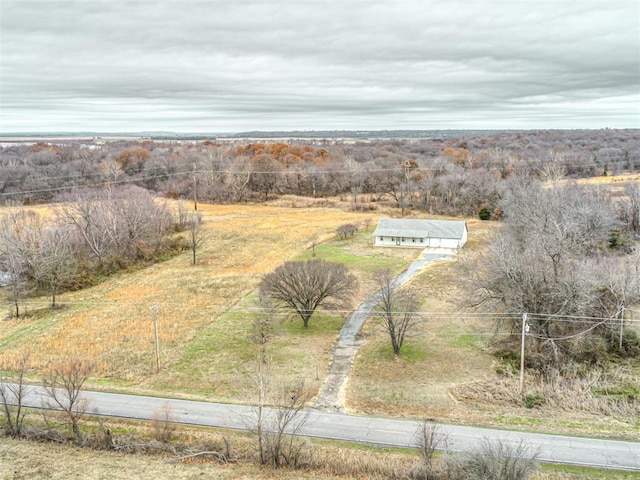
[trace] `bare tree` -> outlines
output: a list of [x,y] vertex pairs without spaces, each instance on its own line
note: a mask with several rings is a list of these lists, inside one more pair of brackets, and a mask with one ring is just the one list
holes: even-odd
[[274,381],[270,364],[258,360],[254,374],[254,386],[255,390],[253,426],[257,438],[259,461],[264,465],[268,464],[276,468],[287,466],[294,468],[300,466],[301,458],[305,445],[300,438],[300,431],[308,419],[308,414],[304,407],[310,396],[303,382],[298,382],[292,385],[285,384],[277,385]]
[[389,336],[393,350],[395,356],[399,355],[406,336],[411,329],[414,328],[418,320],[417,310],[419,302],[416,296],[407,290],[398,289],[393,274],[387,269],[376,274],[376,281],[379,287],[379,292],[380,300],[374,311],[374,315],[381,323]]
[[75,263],[68,233],[64,228],[46,225],[40,216],[31,211],[22,209],[16,213],[2,219],[2,232],[0,236],[0,245],[5,251],[3,263],[10,273],[9,286],[12,300],[16,310],[16,316],[19,316],[18,300],[23,288],[23,281],[28,279],[33,281],[50,293],[51,297],[51,307],[55,306],[56,294],[61,283],[73,273]]
[[83,439],[79,424],[88,411],[88,401],[82,397],[82,387],[89,377],[94,367],[93,363],[78,357],[73,357],[66,361],[53,366],[43,380],[43,385],[50,400],[50,407],[62,410],[70,424],[73,433],[77,441],[82,443]]
[[317,308],[321,305],[329,307],[347,305],[351,294],[357,284],[356,277],[348,271],[344,265],[319,259],[314,259],[302,262],[289,261],[279,267],[273,272],[264,277],[260,286],[261,295],[269,297],[275,302],[291,307],[301,319],[305,328],[307,328],[309,320]]
[[189,218],[189,214],[186,202],[181,199],[177,201],[177,224],[180,229],[182,229],[186,227]]
[[27,353],[20,357],[15,365],[5,365],[3,369],[16,369],[17,375],[11,382],[7,375],[0,375],[0,400],[4,411],[5,431],[13,437],[21,436],[23,432],[24,421],[26,413],[24,409],[24,401],[29,393],[29,388],[25,383],[25,376],[30,355]]
[[260,191],[264,193],[264,200],[267,201],[269,193],[275,189],[278,183],[282,169],[282,164],[268,154],[260,154],[252,159],[253,167],[253,173],[250,180],[249,185],[256,192]]
[[341,237],[339,238],[345,239],[349,236],[353,236],[358,230],[358,225],[357,225],[353,223],[349,223],[338,226],[336,229],[336,233]]
[[175,421],[175,416],[171,407],[166,403],[162,408],[155,411],[151,417],[151,426],[153,430],[155,439],[160,442],[167,443],[170,441],[177,428]]
[[70,243],[67,229],[52,227],[43,232],[40,244],[32,260],[33,277],[38,284],[49,292],[51,308],[56,306],[56,296],[60,285],[74,274],[76,267],[73,250]]
[[203,227],[202,214],[189,214],[187,218],[185,226],[186,226],[189,244],[192,254],[192,265],[197,264],[197,253],[200,248],[205,242],[207,238],[207,232]]
[[414,434],[414,443],[422,458],[427,479],[429,473],[432,471],[435,452],[439,449],[443,450],[447,448],[447,444],[448,438],[446,434],[442,432],[438,426],[424,419],[418,426]]
[[20,316],[20,301],[26,290],[26,271],[23,259],[17,251],[11,251],[6,253],[0,263],[1,269],[4,273],[5,277],[3,292],[8,301],[13,305],[9,314],[9,318],[14,315],[17,320]]
[[110,258],[133,258],[143,246],[156,244],[169,229],[172,223],[172,217],[166,205],[157,203],[146,189],[133,186],[116,188],[77,190],[70,195],[65,203],[58,208],[59,223],[71,225],[100,265]]
[[264,297],[259,300],[260,312],[254,318],[249,336],[250,340],[257,344],[260,349],[260,356],[262,363],[266,364],[268,360],[267,355],[267,346],[274,334],[274,325],[279,315],[277,309],[272,303],[270,297]]
[[[633,291],[632,267],[623,267],[622,262],[607,254],[603,248],[616,225],[610,204],[595,193],[575,186],[542,188],[537,184],[522,178],[513,178],[502,199],[507,221],[485,254],[468,265],[466,278],[470,279],[474,306],[483,306],[492,311],[502,311],[513,315],[509,327],[521,329],[522,313],[529,313],[530,345],[535,354],[530,356],[540,369],[552,363],[559,367],[564,360],[573,358],[580,354],[581,349],[573,346],[571,339],[585,337],[580,332],[585,331],[590,335],[602,335],[606,330],[602,317],[611,317],[610,324],[618,324],[621,307],[628,302]],[[577,322],[557,322],[557,316],[590,318],[594,320]]]
[[229,188],[232,194],[232,200],[235,202],[239,202],[243,201],[245,196],[247,187],[251,179],[253,171],[253,165],[247,157],[237,159],[228,165],[228,167],[225,178],[225,182]]
[[620,199],[617,205],[618,215],[624,223],[629,231],[637,238],[640,237],[640,186],[636,184],[630,184],[625,187],[625,197]]
[[109,202],[109,190],[84,190],[72,193],[67,202],[61,204],[57,212],[61,222],[74,226],[77,232],[99,264],[103,263],[111,253],[113,249],[113,229],[109,226],[114,223],[105,207]]

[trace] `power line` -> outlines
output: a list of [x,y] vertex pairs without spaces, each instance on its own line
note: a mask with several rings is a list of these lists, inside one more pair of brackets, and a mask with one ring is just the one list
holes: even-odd
[[[500,320],[520,320],[523,315],[518,313],[498,312],[431,312],[398,310],[393,313],[402,314],[414,314],[436,320],[467,319]],[[103,306],[116,305],[126,307],[132,307],[149,308],[150,302],[134,301],[105,301],[89,299],[84,301],[72,302],[60,302],[64,305],[80,307]],[[233,308],[224,310],[224,314],[239,314],[252,315],[268,313],[283,314],[295,314],[296,310],[289,307],[264,307],[257,306],[238,309]],[[618,317],[579,317],[580,321],[571,322],[569,318],[556,318],[552,315],[548,316],[560,323],[571,323],[582,324],[590,322],[597,322],[597,326],[610,321],[619,321]],[[219,304],[202,302],[196,303],[189,302],[190,308],[201,310],[209,308],[217,310],[226,308]],[[184,308],[185,302],[163,302],[155,301],[152,303],[160,308]],[[40,301],[19,301],[22,306],[39,306],[48,308],[49,302],[44,299]],[[325,313],[346,315],[351,314],[355,310],[339,309],[317,310]],[[629,322],[638,323],[640,319],[625,319],[625,323]],[[11,307],[13,302],[5,301],[0,303]],[[543,316],[540,314],[528,314],[529,321],[534,316]]]

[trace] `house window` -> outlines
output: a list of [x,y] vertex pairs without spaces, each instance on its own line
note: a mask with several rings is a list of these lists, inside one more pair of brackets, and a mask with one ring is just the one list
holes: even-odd
[[415,238],[412,238],[412,242],[415,243]]
[[395,241],[395,237],[391,237],[391,240],[392,242]]
[[384,241],[384,237],[381,236],[379,239],[381,240],[379,241]]
[[420,243],[423,243],[424,239],[422,238],[420,238]]

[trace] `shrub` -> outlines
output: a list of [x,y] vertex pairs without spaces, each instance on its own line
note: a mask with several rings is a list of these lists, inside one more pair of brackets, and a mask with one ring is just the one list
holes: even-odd
[[537,454],[532,454],[526,444],[520,443],[514,446],[501,442],[491,442],[485,439],[481,448],[477,452],[452,454],[446,457],[446,468],[450,474],[449,478],[456,480],[524,480],[536,470],[535,458]]
[[487,209],[486,207],[479,210],[478,215],[479,219],[485,221],[490,219],[491,217],[491,213],[488,208]]
[[525,406],[526,408],[530,409],[541,406],[545,404],[545,399],[542,397],[538,395],[533,394],[530,394],[526,395],[524,400]]
[[620,342],[619,332],[610,330],[605,333],[606,348],[608,352],[621,358],[632,358],[640,356],[640,336],[636,330],[631,329],[623,329],[622,336],[622,342]]

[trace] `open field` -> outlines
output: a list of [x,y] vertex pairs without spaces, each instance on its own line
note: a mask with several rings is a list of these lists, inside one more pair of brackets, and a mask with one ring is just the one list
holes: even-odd
[[[0,334],[0,361],[9,362],[30,350],[30,376],[36,380],[49,365],[74,354],[89,357],[98,363],[91,387],[232,402],[246,402],[258,346],[251,342],[251,324],[257,314],[254,292],[262,276],[287,260],[310,258],[312,242],[324,242],[315,248],[317,258],[342,261],[358,276],[360,283],[353,307],[375,289],[371,273],[385,267],[399,272],[421,252],[413,249],[373,249],[369,228],[346,240],[334,239],[336,226],[371,219],[373,225],[384,212],[354,213],[337,207],[300,204],[293,198],[269,205],[199,205],[209,236],[200,253],[198,266],[190,266],[190,251],[146,269],[115,275],[87,290],[60,295],[61,308],[49,310],[46,298],[30,300],[28,318],[3,322]],[[386,334],[370,320],[363,329],[364,344],[355,360],[347,386],[347,409],[353,412],[429,418],[443,421],[541,431],[638,439],[640,422],[632,416],[607,415],[578,409],[526,408],[517,393],[517,376],[497,375],[488,345],[492,325],[480,315],[460,314],[460,301],[464,296],[459,282],[458,259],[429,266],[408,284],[424,298],[420,309],[427,321],[407,341],[400,359],[394,359]],[[303,378],[314,396],[323,382],[330,362],[329,351],[348,312],[319,312],[312,318],[308,329],[303,329],[299,320],[283,318],[277,325],[267,350],[278,376],[286,380]],[[498,224],[469,219],[469,240],[462,254],[479,255]],[[151,305],[158,304],[161,368],[156,374]],[[505,395],[506,401],[495,401],[496,394]]]
[[[375,215],[354,213],[337,208],[302,207],[298,208],[257,205],[212,206],[200,205],[198,210],[204,217],[209,237],[198,254],[199,264],[191,267],[189,252],[157,265],[141,270],[114,275],[97,286],[78,292],[68,292],[59,297],[60,308],[49,310],[46,298],[32,299],[26,305],[29,315],[25,319],[5,321],[0,336],[0,361],[7,363],[31,351],[30,365],[36,378],[49,365],[72,355],[88,356],[98,364],[92,384],[109,388],[124,387],[147,391],[156,390],[178,394],[194,394],[225,401],[245,399],[243,378],[249,375],[257,349],[250,341],[251,323],[256,314],[252,294],[263,275],[287,260],[305,255],[312,243],[333,238],[338,225],[376,219]],[[346,311],[331,316],[320,311],[306,331],[295,321],[284,321],[278,325],[269,352],[284,376],[304,377],[314,390],[320,385],[327,368],[327,353],[339,330]],[[402,268],[419,252],[398,250],[373,252],[369,244],[370,232],[363,231],[353,243],[359,250],[344,260],[352,264],[360,258],[359,265],[352,265],[362,278],[354,298],[364,298],[373,286],[367,279],[372,269],[388,266],[396,271]],[[157,304],[162,369],[156,374],[152,312],[150,306]],[[318,259],[334,255],[335,246],[323,245],[316,248]],[[46,208],[38,207],[39,213],[47,214]],[[359,258],[364,248],[368,257]]]

